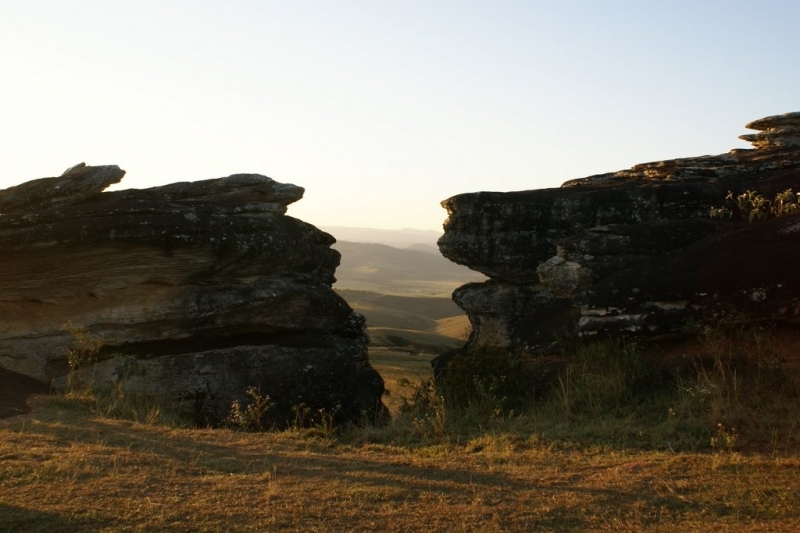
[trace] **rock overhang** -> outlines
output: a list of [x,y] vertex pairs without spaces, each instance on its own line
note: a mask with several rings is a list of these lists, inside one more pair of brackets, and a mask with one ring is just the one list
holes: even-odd
[[[770,261],[780,261],[781,252],[792,269],[800,260],[768,235],[789,235],[797,225],[794,214],[765,227],[745,229],[730,220],[711,219],[712,208],[721,206],[729,192],[753,191],[765,199],[800,185],[800,113],[788,113],[754,121],[745,126],[761,132],[740,137],[753,143],[754,149],[734,149],[728,153],[637,164],[629,169],[567,181],[559,188],[526,191],[461,193],[442,202],[449,215],[439,245],[443,256],[487,275],[491,280],[482,286],[471,284],[457,291],[455,299],[469,315],[474,329],[469,346],[493,345],[507,349],[540,352],[553,349],[555,337],[567,330],[586,335],[605,333],[647,335],[678,331],[687,317],[719,317],[723,307],[740,306],[761,317],[793,324],[800,289],[785,281],[735,274],[744,268],[759,271],[759,254],[721,253],[748,242]],[[693,261],[706,263],[707,284],[724,279],[733,297],[708,301],[708,291],[697,285],[700,276],[684,276],[680,269]],[[571,305],[574,313],[561,313],[565,320],[546,325],[545,307],[558,308]],[[530,294],[549,294],[546,302],[533,303]],[[752,293],[768,295],[757,302],[747,296]],[[541,331],[553,326],[549,339]],[[655,290],[655,285],[670,287],[674,290]],[[759,292],[759,287],[782,288]]]

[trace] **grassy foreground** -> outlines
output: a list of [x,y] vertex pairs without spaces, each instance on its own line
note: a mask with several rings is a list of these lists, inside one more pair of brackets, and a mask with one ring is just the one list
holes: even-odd
[[0,531],[78,532],[83,531],[643,531],[796,531],[800,529],[800,459],[793,457],[744,456],[731,454],[629,452],[601,449],[572,450],[544,445],[533,436],[523,440],[497,431],[459,443],[404,445],[374,442],[365,435],[336,440],[311,431],[259,434],[214,430],[178,429],[103,418],[82,409],[53,404],[41,408],[33,418],[6,423],[0,433]]
[[[184,428],[157,421],[159,416],[139,417],[139,422],[108,417],[90,402],[43,397],[32,415],[0,421],[0,532],[314,531],[800,531],[800,457],[796,452],[796,421],[776,435],[775,443],[739,451],[725,428],[710,446],[707,431],[696,438],[670,421],[689,412],[674,403],[674,417],[648,426],[620,406],[611,417],[591,415],[595,406],[608,404],[607,386],[602,397],[567,399],[570,383],[561,382],[562,395],[523,415],[447,417],[437,406],[397,416],[390,427],[333,430],[323,427],[266,433]],[[372,354],[373,363],[387,381],[387,403],[396,414],[420,388],[413,385],[430,374],[426,356],[379,350]],[[575,384],[598,377],[594,372],[575,373],[571,377]],[[614,375],[606,369],[600,381],[606,385]],[[720,399],[708,405],[731,406]],[[797,419],[796,407],[788,412]]]

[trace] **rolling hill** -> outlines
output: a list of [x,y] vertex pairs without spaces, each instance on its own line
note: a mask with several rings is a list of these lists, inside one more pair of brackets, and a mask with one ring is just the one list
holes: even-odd
[[[334,288],[355,310],[366,317],[372,347],[386,347],[414,353],[439,353],[462,346],[469,331],[469,322],[465,314],[451,299],[452,291],[465,283],[486,280],[483,275],[448,260],[441,256],[435,243],[439,233],[414,230],[370,230],[362,228],[322,228],[340,238],[345,235],[363,239],[378,239],[384,242],[353,242],[343,239],[332,246],[341,253],[341,262],[335,273],[337,279]],[[404,244],[405,248],[390,246],[388,242]]]
[[383,244],[402,249],[421,244],[426,246],[438,253],[437,241],[442,234],[442,231],[421,230],[408,228],[395,230],[338,226],[319,226],[322,230],[331,234],[338,240],[352,242]]
[[[383,244],[340,241],[331,246],[340,252],[342,256],[340,265],[336,271],[337,282],[334,288],[341,289],[365,290],[383,294],[449,297],[456,288],[468,282],[486,280],[484,276],[463,266],[453,263],[437,253],[431,253],[429,245],[419,244],[412,249],[402,249]],[[424,252],[420,250],[419,246],[427,246]]]
[[364,291],[337,289],[337,293],[345,299],[351,307],[366,318],[372,346],[402,348],[412,352],[423,352],[439,353],[462,346],[469,331],[469,323],[465,314],[448,298],[387,295]]

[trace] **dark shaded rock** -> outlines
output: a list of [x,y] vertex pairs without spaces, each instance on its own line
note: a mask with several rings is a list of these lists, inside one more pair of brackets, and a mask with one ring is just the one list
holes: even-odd
[[40,394],[48,394],[50,390],[48,386],[25,375],[10,371],[4,368],[0,367],[0,418],[4,418],[19,415],[29,412],[30,408],[27,402],[30,396]]
[[[795,324],[795,302],[800,292],[786,277],[800,263],[787,248],[800,244],[788,217],[753,228],[733,220],[711,219],[712,208],[722,207],[727,195],[754,191],[768,199],[788,189],[800,190],[800,112],[750,122],[747,127],[763,131],[752,138],[756,149],[734,150],[727,154],[644,163],[627,170],[568,181],[561,188],[506,193],[484,192],[461,194],[442,202],[449,215],[439,247],[445,257],[492,277],[488,283],[464,285],[454,293],[454,300],[467,312],[475,330],[467,347],[493,346],[517,352],[552,353],[554,341],[565,333],[632,335],[658,335],[678,331],[688,319],[712,320],[738,313],[752,320],[767,320]],[[783,260],[780,269],[767,266]]]
[[608,275],[630,268],[639,263],[646,262],[666,252],[683,247],[700,240],[714,232],[731,227],[728,222],[701,218],[651,221],[638,224],[617,224],[594,227],[584,233],[561,240],[557,248],[557,255],[540,264],[537,271],[543,285],[560,297],[569,298],[587,288]]
[[24,213],[52,209],[78,202],[101,192],[110,185],[117,183],[123,178],[125,172],[115,165],[88,167],[83,162],[63,172],[62,177],[52,178],[44,178],[28,182],[0,191],[0,214]]
[[[229,411],[233,399],[245,403],[247,387],[254,387],[270,397],[275,407],[270,413],[277,425],[294,419],[290,408],[302,402],[315,412],[323,409],[344,421],[374,420],[383,416],[381,377],[369,366],[364,322],[331,288],[339,258],[331,236],[306,223],[284,215],[287,205],[301,198],[304,190],[258,175],[242,174],[220,179],[90,195],[57,207],[0,216],[0,277],[0,366],[64,387],[67,349],[75,345],[74,328],[102,340],[99,362],[86,371],[102,384],[124,379],[129,391],[149,395],[188,411],[200,410],[209,423],[218,424]],[[127,376],[132,360],[140,371]]]
[[469,340],[470,345],[507,349],[513,352],[545,350],[551,346],[554,340],[554,334],[565,333],[558,331],[560,325],[577,320],[579,313],[570,300],[557,297],[540,284],[514,284],[493,280],[482,283],[471,283],[461,287],[454,292],[453,299],[459,307],[465,310],[471,322],[472,330]]
[[439,245],[442,254],[456,263],[463,264],[492,278],[513,283],[529,283],[538,281],[537,268],[540,263],[555,255],[557,242],[599,226],[614,224],[632,224],[669,219],[707,218],[712,206],[719,205],[727,192],[726,185],[718,183],[661,183],[633,180],[614,186],[588,186],[568,190],[564,188],[505,193],[474,193],[455,196],[441,203],[449,213]]
[[649,262],[609,275],[591,287],[575,300],[583,306],[578,329],[584,335],[629,333],[658,334],[679,332],[689,319],[733,322],[737,321],[800,324],[800,284],[796,279],[797,268],[800,263],[800,212],[756,224],[736,224],[734,229],[713,234],[691,245],[668,252]]

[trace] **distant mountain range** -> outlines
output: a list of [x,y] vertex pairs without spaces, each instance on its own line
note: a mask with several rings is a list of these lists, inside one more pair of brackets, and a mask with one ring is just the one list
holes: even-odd
[[399,248],[409,248],[438,253],[437,241],[443,232],[405,228],[398,230],[390,230],[370,228],[362,228],[338,226],[319,226],[322,230],[332,235],[339,241],[345,241],[361,243],[373,243],[382,244]]

